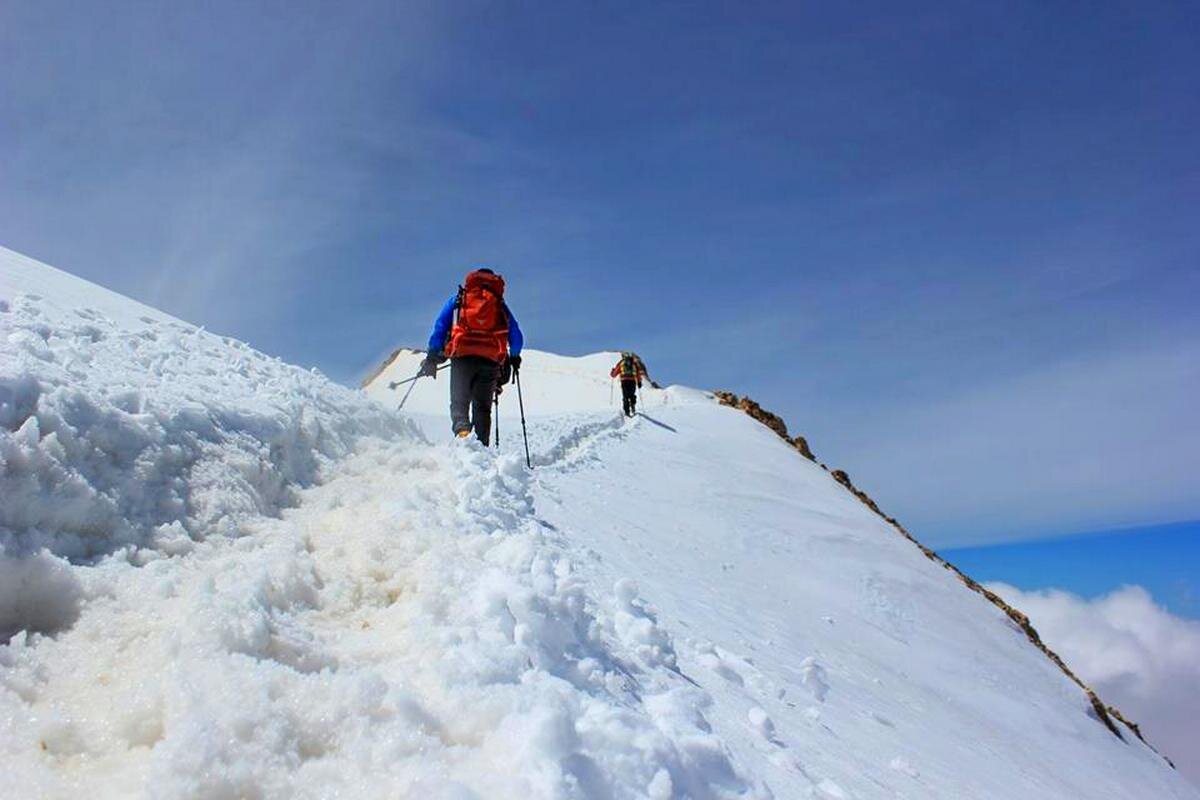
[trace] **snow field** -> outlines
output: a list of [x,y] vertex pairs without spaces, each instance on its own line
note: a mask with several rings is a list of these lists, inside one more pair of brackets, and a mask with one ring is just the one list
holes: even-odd
[[[138,314],[103,293],[94,295],[112,316],[83,304],[97,289],[51,274],[55,298],[26,293],[3,300],[0,381],[0,611],[8,644],[0,647],[0,796],[9,797],[278,797],[764,797],[737,770],[703,714],[709,698],[677,672],[672,642],[628,580],[590,587],[574,573],[565,537],[537,520],[522,455],[488,452],[471,442],[429,446],[410,423],[320,377],[164,316]],[[563,419],[534,435],[545,464],[592,434]]]
[[500,452],[448,438],[445,379],[420,381],[402,415],[385,383],[413,374],[420,357],[404,352],[361,394],[0,249],[0,627],[0,797],[123,798],[634,798],[712,800],[727,798],[1195,798],[1199,795],[1143,744],[1119,740],[1091,717],[1084,696],[996,610],[971,593],[763,426],[691,389],[644,390],[640,417],[621,419],[608,376],[615,352],[574,359],[528,350],[523,381],[535,471],[525,470],[514,392],[504,394]]
[[111,558],[89,571],[97,598],[73,628],[54,639],[25,635],[3,653],[6,760],[18,769],[3,779],[35,796],[64,797],[86,782],[102,797],[379,797],[676,797],[746,797],[746,786],[701,714],[706,696],[674,672],[673,645],[626,581],[606,597],[591,599],[565,555],[530,515],[529,475],[513,455],[499,460],[475,445],[441,448],[375,442],[349,460],[330,483],[304,492],[301,503],[278,520],[262,520],[241,538],[201,542],[188,555],[151,561],[142,568]]
[[655,605],[658,626],[673,637],[676,667],[711,698],[704,715],[730,751],[738,768],[781,798],[1078,798],[1196,797],[1198,793],[1133,736],[1120,741],[1093,717],[1085,696],[996,609],[928,559],[821,469],[800,456],[765,427],[737,411],[670,392],[668,401],[624,425],[619,436],[599,435],[583,443],[570,463],[548,465],[537,472],[534,496],[539,518],[571,534],[579,573],[596,586],[612,580],[637,580],[641,596]]

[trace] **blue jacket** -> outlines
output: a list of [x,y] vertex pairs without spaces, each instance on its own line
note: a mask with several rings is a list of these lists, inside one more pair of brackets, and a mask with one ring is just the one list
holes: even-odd
[[[445,304],[436,319],[428,343],[428,353],[441,352],[445,347],[453,322],[458,296],[457,291]],[[519,356],[523,347],[523,336],[516,318],[506,304],[503,305],[508,321],[508,347],[510,355]]]

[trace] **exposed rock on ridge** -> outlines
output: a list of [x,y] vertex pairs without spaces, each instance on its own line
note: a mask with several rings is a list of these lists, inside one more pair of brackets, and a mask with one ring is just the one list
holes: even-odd
[[[1154,749],[1143,737],[1137,724],[1130,721],[1116,708],[1105,704],[1090,686],[1086,684],[1070,669],[1059,655],[1046,646],[1026,615],[983,586],[931,549],[923,545],[913,536],[895,518],[884,513],[869,495],[855,486],[846,471],[837,469],[830,472],[832,478],[839,483],[921,550],[926,557],[952,572],[965,585],[1005,612],[1012,622],[1023,632],[1030,642],[1056,664],[1068,678],[1080,687],[1088,699],[1097,719],[1119,738],[1125,739],[1116,722],[1122,724],[1144,743]],[[764,409],[749,397],[741,397],[728,391],[715,391],[714,395],[719,403],[738,409],[767,426],[809,460],[817,462],[803,436],[790,437],[787,426],[781,417]],[[1166,756],[1162,756],[1169,765],[1175,766]],[[826,464],[819,465],[828,472]]]
[[762,408],[759,404],[748,397],[740,397],[733,393],[722,391],[715,391],[715,396],[721,404],[737,408],[743,411],[773,430],[782,438],[787,441],[802,455],[811,461],[817,460],[811,451],[805,437],[801,436],[790,437],[786,424],[782,418],[777,415]]

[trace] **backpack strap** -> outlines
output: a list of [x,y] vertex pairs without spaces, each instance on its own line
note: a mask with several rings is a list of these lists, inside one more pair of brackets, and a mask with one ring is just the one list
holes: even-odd
[[458,325],[461,312],[465,291],[465,286],[459,284],[454,307],[454,324]]

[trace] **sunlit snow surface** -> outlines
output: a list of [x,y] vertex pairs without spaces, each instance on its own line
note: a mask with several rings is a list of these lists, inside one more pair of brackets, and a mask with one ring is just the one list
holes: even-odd
[[1192,798],[1200,796],[1140,743],[1119,741],[1090,716],[1082,695],[991,606],[959,585],[764,427],[692,390],[645,390],[642,417],[626,422],[616,410],[608,373],[616,353],[571,359],[530,351],[522,378],[534,472],[526,470],[514,390],[502,396],[500,453],[448,438],[445,376],[421,381],[402,414],[385,383],[412,375],[420,356],[405,354],[363,395],[0,250],[0,621],[11,641],[0,649],[0,797],[290,798]]

